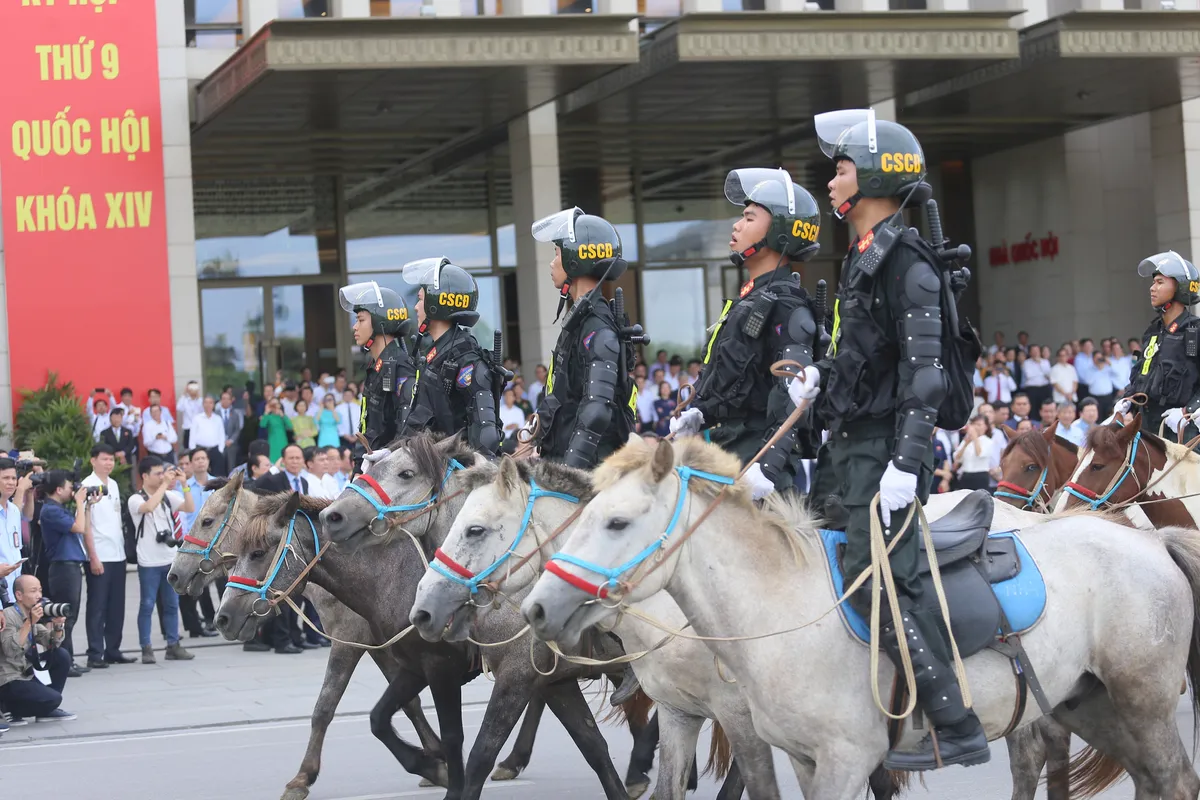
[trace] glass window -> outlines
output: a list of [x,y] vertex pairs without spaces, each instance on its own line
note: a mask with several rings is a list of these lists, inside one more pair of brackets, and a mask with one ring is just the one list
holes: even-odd
[[644,235],[645,252],[641,255],[644,263],[720,259],[728,256],[732,226],[739,212],[737,208],[726,200],[718,187],[712,198],[673,200],[647,200],[643,203]]
[[643,326],[653,342],[653,350],[664,349],[672,356],[679,355],[685,360],[700,356],[705,340],[707,324],[705,306],[705,272],[703,267],[669,269],[646,269],[641,272]]
[[240,0],[185,0],[185,23],[209,24],[214,23],[240,23]]
[[427,212],[406,210],[402,213],[383,210],[352,212],[346,218],[348,272],[396,270],[411,260],[444,255],[463,268],[491,268],[491,247],[486,209],[467,209],[458,211],[438,210]]
[[312,18],[329,16],[329,0],[278,0],[278,15],[280,19]]
[[[606,205],[604,217],[614,225],[620,238],[624,260],[631,262],[638,262],[638,244],[636,226],[634,220],[632,199],[626,202],[610,202]],[[517,264],[516,237],[511,206],[500,206],[497,210],[497,247],[498,267],[513,267]]]
[[202,289],[200,293],[204,357],[204,386],[206,391],[213,392],[226,385],[243,386],[249,379],[260,387],[262,374],[261,353],[264,319],[263,289],[259,287]]
[[[321,272],[322,258],[316,231],[320,229],[314,205],[317,198],[316,181],[309,179],[286,179],[277,181],[264,180],[196,181],[193,188],[195,210],[197,271],[200,279],[309,275]],[[323,208],[332,207],[332,198],[321,194]],[[325,257],[336,259],[336,248],[327,248]],[[336,272],[337,264],[331,261],[325,268]]]

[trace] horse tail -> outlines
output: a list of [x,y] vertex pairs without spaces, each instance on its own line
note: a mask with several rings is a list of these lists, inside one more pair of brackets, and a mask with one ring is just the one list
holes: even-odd
[[1117,761],[1103,754],[1089,746],[1085,746],[1079,753],[1072,757],[1068,765],[1069,773],[1069,796],[1083,800],[1094,797],[1113,785],[1125,775],[1125,770]]
[[728,773],[732,762],[732,750],[731,745],[722,727],[718,721],[714,720],[712,727],[708,761],[700,776],[714,775],[716,780],[724,780]]
[[1200,664],[1200,542],[1195,531],[1182,528],[1164,528],[1159,531],[1169,554],[1176,565],[1183,573],[1190,585],[1193,601],[1193,621],[1186,668],[1186,683],[1192,687],[1191,702],[1193,710],[1193,752],[1195,753],[1200,742]]
[[614,709],[600,721],[607,722],[619,718],[633,731],[640,731],[648,724],[650,712],[655,702],[639,688],[629,700]]

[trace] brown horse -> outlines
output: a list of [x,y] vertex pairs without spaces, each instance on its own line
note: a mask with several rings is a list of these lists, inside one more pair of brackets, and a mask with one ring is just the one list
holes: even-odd
[[1197,522],[1189,506],[1200,506],[1192,495],[1200,489],[1200,456],[1183,446],[1166,440],[1142,428],[1142,415],[1138,412],[1127,425],[1118,420],[1108,424],[1095,426],[1089,431],[1087,445],[1074,472],[1055,503],[1056,511],[1084,505],[1094,509],[1121,505],[1134,524],[1147,523],[1156,528],[1171,526],[1197,528]]
[[1023,510],[1040,511],[1047,510],[1056,491],[1070,478],[1078,463],[1078,447],[1073,443],[1057,435],[1058,421],[1043,431],[1028,431],[1013,438],[1003,452],[1001,459],[1002,478],[994,495],[998,500]]

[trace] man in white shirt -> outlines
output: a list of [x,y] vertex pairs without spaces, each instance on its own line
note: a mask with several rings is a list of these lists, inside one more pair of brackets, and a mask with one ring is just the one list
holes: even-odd
[[129,497],[128,506],[136,532],[138,572],[141,593],[138,618],[138,630],[143,664],[156,663],[150,641],[151,619],[157,600],[162,600],[168,646],[166,660],[188,660],[194,657],[181,646],[179,639],[179,595],[167,584],[166,577],[175,554],[175,548],[167,542],[177,542],[178,522],[175,515],[179,512],[193,512],[195,508],[190,488],[184,484],[181,493],[170,488],[179,484],[182,474],[178,469],[153,456],[148,456],[139,462],[139,472],[142,478],[142,491]]
[[31,496],[32,485],[28,475],[18,479],[16,464],[12,459],[0,457],[0,571],[13,567],[12,571],[7,574],[2,596],[3,604],[11,604],[15,602],[13,590],[16,580],[22,573],[22,531],[23,507],[27,494]]
[[160,405],[155,405],[148,408],[149,415],[143,419],[142,428],[142,439],[148,453],[170,462],[175,462],[175,446],[179,440],[173,424],[165,418],[166,410]]
[[538,406],[539,398],[544,390],[548,372],[547,367],[543,364],[537,364],[535,367],[535,380],[528,385],[525,398],[530,403],[533,410],[536,411]]
[[141,411],[141,414],[143,423],[150,418],[152,408],[159,407],[162,409],[162,416],[163,420],[174,425],[175,421],[174,417],[169,410],[161,405],[161,390],[154,388],[148,390],[148,406]]
[[1012,399],[1012,393],[1018,388],[1009,370],[1007,364],[1002,353],[993,357],[993,368],[991,372],[984,380],[984,388],[987,401],[993,405],[1001,403],[1006,404],[1010,403]]
[[179,429],[182,435],[184,447],[189,448],[196,446],[191,437],[192,424],[195,417],[203,411],[203,401],[201,397],[199,384],[195,381],[191,381],[186,384],[185,391],[177,400],[177,410],[179,417]]
[[131,388],[125,387],[121,391],[121,401],[113,405],[113,408],[121,408],[125,411],[121,426],[125,428],[136,438],[140,432],[142,420],[142,410],[133,404],[133,392]]
[[334,499],[327,494],[327,487],[321,482],[324,474],[324,451],[314,446],[303,448],[305,467],[299,475],[304,481],[306,489],[303,493],[320,499]]
[[226,444],[226,430],[224,421],[221,416],[215,413],[215,401],[210,395],[203,398],[201,412],[192,418],[188,449],[203,448],[207,451],[210,463],[209,470],[214,475],[227,475],[224,455]]
[[82,481],[82,486],[101,491],[102,496],[90,509],[94,553],[99,563],[91,563],[86,574],[87,600],[86,604],[87,666],[93,669],[104,669],[110,664],[134,663],[136,659],[122,655],[120,648],[125,618],[126,580],[126,555],[119,489],[111,474],[115,464],[115,452],[108,444],[98,444],[91,450],[91,464],[93,472]]
[[318,447],[323,459],[323,474],[321,478],[322,486],[326,496],[332,499],[336,499],[344,488],[348,480],[339,480],[340,470],[341,454],[338,447],[333,446]]
[[345,445],[353,447],[356,441],[355,436],[359,429],[361,408],[352,390],[346,389],[342,392],[342,402],[335,407],[338,417],[338,428],[339,436]]

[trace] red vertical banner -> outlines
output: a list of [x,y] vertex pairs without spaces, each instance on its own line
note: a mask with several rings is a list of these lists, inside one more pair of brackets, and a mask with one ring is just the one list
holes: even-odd
[[73,382],[82,396],[97,388],[133,387],[139,405],[150,387],[162,389],[165,404],[174,396],[155,0],[8,0],[0,17],[0,72],[5,78],[0,114],[5,140],[0,152],[0,200],[2,207],[11,378],[16,405],[20,390],[43,385],[50,370]]

